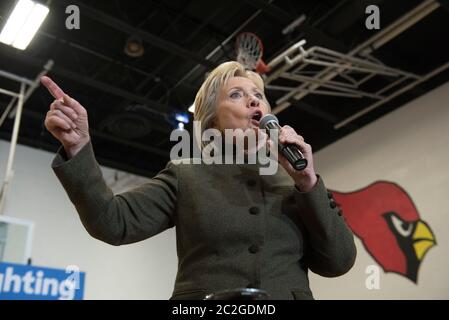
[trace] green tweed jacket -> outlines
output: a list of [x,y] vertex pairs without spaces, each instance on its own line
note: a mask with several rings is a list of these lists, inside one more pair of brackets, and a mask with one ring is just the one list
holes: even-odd
[[313,299],[308,280],[308,269],[324,277],[334,277],[344,274],[353,266],[356,255],[353,234],[348,228],[340,210],[325,187],[323,180],[320,176],[314,189],[306,193],[300,192],[281,165],[277,174],[269,176],[259,175],[258,164],[207,165],[203,164],[175,164],[171,162],[148,183],[130,191],[115,195],[105,183],[93,152],[90,142],[73,159],[67,160],[62,147],[51,164],[53,169],[75,207],[85,228],[92,237],[113,245],[129,244],[149,238],[171,227],[176,226],[178,270],[172,299],[202,299],[206,294],[222,290],[246,287],[260,288],[268,291],[273,299]]

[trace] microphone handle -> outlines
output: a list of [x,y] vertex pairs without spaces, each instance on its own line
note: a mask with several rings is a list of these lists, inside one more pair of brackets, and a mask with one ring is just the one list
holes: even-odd
[[[299,171],[303,170],[307,167],[308,163],[307,159],[303,155],[296,145],[292,144],[283,145],[278,140],[278,149],[286,158],[293,167],[294,169]],[[266,129],[275,129],[280,130],[281,126],[275,121],[271,121],[266,124]]]
[[304,170],[307,166],[308,162],[307,160],[301,152],[296,145],[290,144],[284,146],[283,144],[279,143],[279,149],[293,167],[294,169],[299,171]]

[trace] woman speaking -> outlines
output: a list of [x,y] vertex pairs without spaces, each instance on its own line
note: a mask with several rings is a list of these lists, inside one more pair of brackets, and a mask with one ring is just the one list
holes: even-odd
[[[176,227],[178,269],[172,299],[202,299],[208,294],[236,288],[256,288],[266,291],[272,299],[313,299],[308,280],[308,270],[326,277],[335,277],[346,273],[354,264],[356,253],[353,236],[346,224],[339,208],[326,188],[322,177],[315,173],[311,146],[291,127],[283,126],[279,131],[279,143],[287,145],[295,145],[309,162],[305,170],[295,170],[281,153],[277,158],[280,165],[274,175],[259,175],[259,163],[224,164],[184,163],[169,162],[166,167],[147,183],[130,191],[114,195],[103,179],[90,141],[87,112],[83,106],[65,93],[49,77],[42,77],[42,83],[55,98],[46,117],[45,126],[62,145],[51,165],[75,207],[85,228],[92,237],[113,245],[129,244],[149,238],[171,227]],[[216,129],[220,131],[242,129],[258,130],[258,120],[271,111],[265,95],[263,80],[258,74],[246,70],[238,62],[226,62],[214,69],[203,83],[196,96],[194,119],[201,122],[201,130]]]

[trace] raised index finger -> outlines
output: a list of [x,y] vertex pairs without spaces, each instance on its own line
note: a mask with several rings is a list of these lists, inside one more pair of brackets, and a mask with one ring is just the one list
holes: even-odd
[[47,88],[50,93],[55,99],[59,100],[63,98],[64,94],[63,90],[56,84],[53,80],[46,76],[42,76],[44,77],[41,77],[41,83]]

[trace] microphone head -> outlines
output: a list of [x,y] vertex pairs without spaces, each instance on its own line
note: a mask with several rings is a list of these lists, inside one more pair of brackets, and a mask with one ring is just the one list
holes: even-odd
[[270,122],[274,122],[278,124],[279,124],[278,118],[275,116],[271,114],[266,114],[266,115],[262,117],[259,123],[259,128],[262,129],[267,129],[266,125]]

